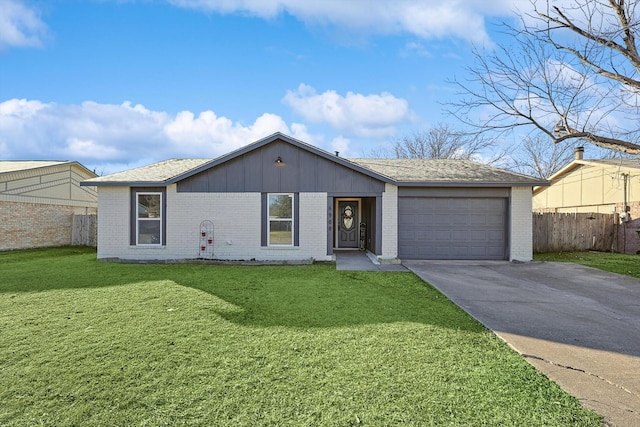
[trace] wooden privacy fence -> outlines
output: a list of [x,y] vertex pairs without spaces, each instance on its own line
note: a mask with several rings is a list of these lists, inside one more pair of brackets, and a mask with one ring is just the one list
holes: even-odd
[[97,247],[97,215],[73,215],[72,228],[72,238],[71,245],[77,245],[90,246]]
[[592,250],[599,251],[611,251],[614,247],[617,230],[618,219],[616,214],[580,213],[533,213],[533,253],[568,251]]

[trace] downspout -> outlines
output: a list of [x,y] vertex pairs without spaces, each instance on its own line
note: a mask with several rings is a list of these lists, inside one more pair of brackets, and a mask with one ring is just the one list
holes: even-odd
[[626,244],[627,224],[629,221],[627,205],[627,194],[628,174],[623,173],[623,208],[624,212],[623,231],[623,253],[626,254]]
[[623,174],[623,207],[626,214],[627,211],[627,190],[628,178],[628,174]]

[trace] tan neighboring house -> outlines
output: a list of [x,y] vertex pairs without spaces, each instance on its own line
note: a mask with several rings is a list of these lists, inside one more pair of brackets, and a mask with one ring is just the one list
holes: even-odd
[[634,253],[640,249],[640,239],[636,232],[640,227],[640,159],[584,159],[584,148],[580,147],[575,150],[575,159],[569,164],[549,178],[550,186],[533,188],[533,212],[584,213],[601,213],[610,214],[617,213],[620,217],[620,234],[618,238],[621,252]]
[[95,174],[76,161],[0,161],[0,250],[5,250],[64,245],[70,245],[72,241],[72,223],[74,214],[96,214],[97,206],[97,192],[95,187],[81,187],[79,182],[92,178],[96,178]]

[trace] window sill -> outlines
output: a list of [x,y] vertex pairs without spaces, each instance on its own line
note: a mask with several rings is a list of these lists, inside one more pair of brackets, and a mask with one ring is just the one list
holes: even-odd
[[262,245],[261,250],[298,250],[301,248],[298,246],[263,246]]

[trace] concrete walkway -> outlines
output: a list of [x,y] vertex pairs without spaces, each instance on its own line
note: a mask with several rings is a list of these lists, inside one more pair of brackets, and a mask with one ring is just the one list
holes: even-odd
[[382,264],[372,255],[364,251],[335,251],[336,261],[336,270],[357,271],[409,271],[405,267],[400,264]]
[[569,263],[548,263],[536,262],[517,264],[501,261],[405,261],[404,265],[438,289],[454,302],[497,334],[534,366],[591,409],[605,417],[605,426],[640,426],[640,281],[635,279]]

